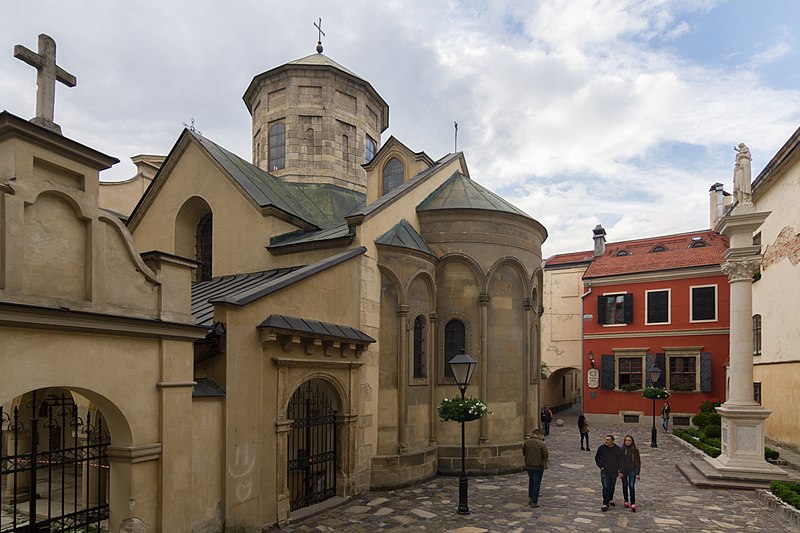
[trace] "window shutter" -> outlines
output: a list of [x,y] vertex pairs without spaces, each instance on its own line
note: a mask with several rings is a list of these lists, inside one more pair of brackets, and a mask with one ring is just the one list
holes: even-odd
[[624,294],[624,323],[629,324],[633,323],[633,294]]
[[604,355],[601,356],[601,389],[608,390],[613,390],[615,387],[615,355]]
[[654,366],[655,360],[655,354],[647,353],[645,359],[645,368],[643,369],[645,376],[645,387],[652,387],[653,385],[650,378],[649,373],[649,369]]
[[606,318],[607,297],[603,296],[598,296],[597,301],[597,314],[598,324],[607,324]]
[[658,380],[654,386],[661,388],[666,388],[666,380],[667,374],[666,361],[666,357],[665,353],[657,353],[655,357],[655,366],[661,369],[661,374]]
[[704,352],[700,354],[700,388],[702,392],[711,392],[712,388],[712,369],[711,352]]

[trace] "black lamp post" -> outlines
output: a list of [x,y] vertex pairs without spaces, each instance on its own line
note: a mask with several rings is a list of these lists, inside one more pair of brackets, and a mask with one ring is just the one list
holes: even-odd
[[[462,400],[464,399],[466,390],[472,378],[477,362],[464,352],[455,356],[450,360],[449,365],[455,380],[459,388]],[[465,468],[465,422],[462,418],[461,423],[461,473],[459,479],[459,495],[458,514],[465,515],[470,514],[468,503],[468,480]]]
[[[653,399],[653,411],[652,415],[653,419],[653,423],[651,433],[651,448],[658,448],[657,439],[657,432],[655,423],[656,405],[656,398],[654,394]],[[656,383],[659,379],[661,375],[661,369],[653,365],[648,371],[651,382],[651,386],[654,387]]]

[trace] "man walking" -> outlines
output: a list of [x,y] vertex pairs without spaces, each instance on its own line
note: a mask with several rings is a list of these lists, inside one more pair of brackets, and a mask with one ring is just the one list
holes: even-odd
[[538,501],[543,472],[547,467],[547,462],[549,455],[542,433],[541,429],[534,429],[531,437],[523,444],[523,453],[525,461],[525,468],[529,477],[529,485],[528,489],[529,505],[534,508],[539,507]]
[[623,456],[622,449],[615,444],[613,435],[607,435],[604,439],[604,445],[598,447],[596,452],[595,461],[600,470],[603,495],[603,504],[600,511],[606,512],[610,506],[615,506],[613,500],[616,482],[617,478],[622,476]]
[[548,405],[545,405],[541,412],[540,418],[542,425],[544,436],[548,436],[549,434],[550,423],[551,423],[553,418],[553,414],[551,410]]

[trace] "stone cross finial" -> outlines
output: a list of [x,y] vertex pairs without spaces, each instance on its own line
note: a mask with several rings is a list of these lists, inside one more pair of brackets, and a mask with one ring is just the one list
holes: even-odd
[[61,127],[54,123],[55,87],[56,80],[70,87],[76,86],[77,81],[75,76],[56,65],[56,43],[51,37],[41,33],[38,37],[38,54],[21,45],[15,45],[14,50],[14,57],[23,61],[37,69],[37,94],[36,115],[31,122],[55,132],[61,135]]

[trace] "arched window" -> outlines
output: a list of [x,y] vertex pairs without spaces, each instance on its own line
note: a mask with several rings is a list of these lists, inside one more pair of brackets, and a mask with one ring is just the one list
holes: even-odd
[[463,352],[466,348],[465,341],[465,327],[463,322],[459,320],[451,320],[445,325],[444,334],[444,355],[443,359],[444,369],[444,376],[448,379],[454,379],[452,371],[449,365],[450,360],[455,356]]
[[376,148],[376,143],[372,138],[367,135],[365,138],[365,151],[364,164],[369,163],[373,158],[375,154]]
[[706,245],[706,243],[704,241],[700,240],[695,240],[695,241],[691,243],[689,247],[692,248],[698,248],[705,247]]
[[285,168],[285,128],[284,123],[280,122],[271,126],[269,130],[269,148],[268,171],[279,170]]
[[425,366],[425,322],[424,317],[421,315],[416,317],[414,322],[413,353],[413,379],[422,379],[426,377]]
[[383,174],[383,193],[386,194],[403,183],[404,171],[403,163],[398,158],[391,158],[385,167]]
[[197,281],[209,281],[212,277],[212,236],[213,222],[211,213],[206,213],[200,220],[197,226],[196,235],[196,260],[201,263],[197,270]]
[[662,252],[666,251],[666,247],[665,247],[661,245],[657,245],[650,251],[654,253],[658,252]]
[[762,339],[762,318],[760,314],[755,314],[752,318],[753,324],[752,328],[753,345],[753,356],[760,356],[762,353],[761,341]]
[[630,252],[629,252],[625,250],[619,250],[616,255],[619,256],[626,256],[631,255]]
[[347,135],[343,135],[342,138],[342,148],[343,156],[342,158],[345,163],[347,163],[349,159],[349,139]]

